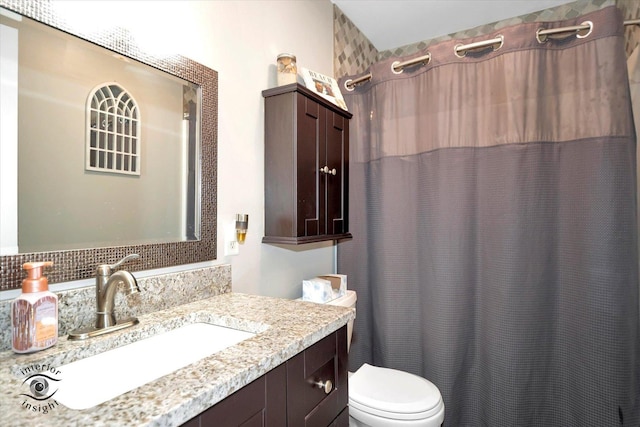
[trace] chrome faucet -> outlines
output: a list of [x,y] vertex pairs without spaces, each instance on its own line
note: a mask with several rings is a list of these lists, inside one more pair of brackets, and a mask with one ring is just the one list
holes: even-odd
[[112,271],[124,263],[131,260],[139,258],[139,254],[131,254],[112,265],[106,264],[97,266],[96,279],[96,320],[94,326],[82,328],[71,332],[69,336],[69,340],[80,340],[104,334],[129,327],[138,323],[138,318],[129,318],[117,321],[114,313],[115,297],[119,284],[122,283],[126,286],[124,290],[126,294],[135,293],[140,291],[139,287],[135,278],[130,272],[122,270],[114,273]]
[[115,302],[115,295],[118,288],[118,284],[123,283],[126,285],[125,294],[136,293],[140,291],[139,287],[135,278],[130,272],[124,270],[113,273],[111,272],[124,263],[131,260],[139,258],[139,254],[131,254],[112,265],[105,264],[97,266],[96,283],[96,303],[97,305],[95,329],[100,329],[114,326],[117,322],[113,310]]

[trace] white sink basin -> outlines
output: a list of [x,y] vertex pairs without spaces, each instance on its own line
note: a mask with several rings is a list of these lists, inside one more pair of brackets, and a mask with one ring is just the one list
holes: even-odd
[[61,381],[59,382],[55,398],[58,402],[72,409],[86,409],[107,401],[177,370],[212,354],[234,345],[256,335],[252,333],[205,323],[195,323],[83,359],[59,367]]

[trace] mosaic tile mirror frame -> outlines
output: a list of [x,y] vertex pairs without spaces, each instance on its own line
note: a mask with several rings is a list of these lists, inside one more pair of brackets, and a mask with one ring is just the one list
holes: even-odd
[[217,253],[216,245],[217,131],[218,78],[217,72],[187,58],[177,55],[166,57],[155,56],[138,48],[129,33],[119,27],[99,34],[83,33],[70,27],[63,17],[57,15],[50,2],[46,0],[0,0],[0,7],[7,9],[136,60],[200,86],[201,94],[200,153],[200,240],[152,244],[143,244],[75,250],[65,250],[0,256],[0,291],[19,288],[24,275],[22,264],[26,262],[43,261],[53,261],[55,265],[46,272],[50,283],[56,283],[95,277],[96,266],[100,264],[111,264],[132,253],[140,254],[140,258],[126,265],[128,270],[137,271],[214,260]]

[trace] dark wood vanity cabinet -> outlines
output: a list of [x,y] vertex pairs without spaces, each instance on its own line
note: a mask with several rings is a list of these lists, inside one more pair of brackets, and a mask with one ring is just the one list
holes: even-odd
[[348,228],[349,138],[349,121],[352,115],[299,84],[292,84],[262,91],[265,102],[265,235],[262,243],[297,244],[351,238]]
[[347,335],[346,326],[321,340],[186,423],[183,427],[238,427],[348,427],[348,408]]
[[346,326],[335,333],[326,337],[287,362],[287,404],[288,426],[322,427],[327,426],[348,426],[348,412],[346,408],[348,403],[347,341]]
[[248,427],[287,426],[286,411],[286,394],[283,392],[286,386],[286,365],[283,364],[264,375],[184,424],[183,427],[235,427],[239,426]]

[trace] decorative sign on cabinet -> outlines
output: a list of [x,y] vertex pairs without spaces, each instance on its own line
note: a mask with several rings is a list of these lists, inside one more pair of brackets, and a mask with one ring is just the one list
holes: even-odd
[[262,95],[265,99],[265,235],[262,243],[297,244],[351,238],[348,228],[349,148],[349,120],[352,114],[340,108],[299,84],[295,83],[263,91]]

